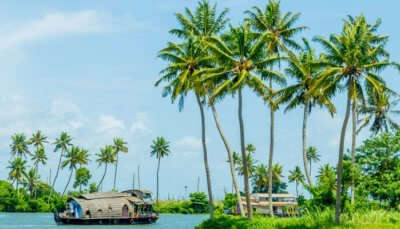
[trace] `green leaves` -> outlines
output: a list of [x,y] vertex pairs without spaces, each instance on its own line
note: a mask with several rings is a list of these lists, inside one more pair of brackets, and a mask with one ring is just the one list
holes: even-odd
[[151,146],[151,156],[155,156],[158,159],[168,156],[171,152],[170,151],[170,146],[168,141],[166,141],[164,137],[157,137],[153,142]]

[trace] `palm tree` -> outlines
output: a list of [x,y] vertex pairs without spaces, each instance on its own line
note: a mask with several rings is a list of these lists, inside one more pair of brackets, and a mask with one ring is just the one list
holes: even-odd
[[79,147],[75,146],[72,146],[65,156],[65,160],[61,163],[61,168],[64,168],[68,166],[70,171],[70,175],[66,185],[62,194],[63,197],[70,183],[73,173],[76,169],[78,165],[84,165],[88,163],[88,155],[86,150],[82,151]]
[[[253,186],[256,187],[258,192],[261,192],[267,189],[268,185],[268,174],[267,167],[263,164],[261,164],[257,166],[252,177]],[[253,192],[255,192],[254,189]]]
[[[246,155],[247,164],[247,168],[249,177],[251,177],[254,173],[257,167],[256,164],[257,164],[257,160],[255,160],[250,152],[249,151]],[[244,176],[244,168],[243,164],[242,159],[239,158],[239,162],[238,169],[239,175]]]
[[24,185],[29,191],[31,198],[36,193],[36,189],[39,187],[40,183],[40,175],[38,175],[35,169],[31,169],[28,171],[29,172],[24,174],[25,179],[24,180]]
[[[250,24],[246,23],[236,28],[231,26],[229,33],[221,37],[212,36],[206,43],[210,51],[214,55],[218,65],[211,69],[203,81],[206,82],[210,80],[218,83],[213,93],[212,100],[228,92],[237,93],[238,97],[238,111],[242,160],[244,167],[247,168],[244,128],[242,109],[243,104],[242,95],[242,91],[246,86],[250,88],[260,95],[264,95],[269,88],[264,84],[262,80],[257,74],[262,73],[269,74],[273,74],[277,77],[284,77],[279,73],[267,70],[261,67],[278,59],[274,57],[265,59],[263,49],[264,43],[263,39],[256,39],[255,34],[250,31]],[[244,171],[244,179],[248,217],[252,220],[252,210],[250,204],[249,175],[246,168]]]
[[128,151],[127,142],[125,142],[122,138],[116,137],[113,140],[114,145],[113,145],[116,156],[115,170],[114,177],[113,190],[116,190],[116,182],[117,174],[119,153],[122,152],[127,153]]
[[[262,37],[267,41],[266,50],[269,56],[281,56],[281,52],[287,52],[290,48],[299,49],[299,45],[293,40],[293,37],[300,32],[307,28],[303,26],[294,27],[294,25],[300,17],[300,13],[293,14],[290,12],[283,14],[280,9],[280,1],[270,0],[266,6],[264,11],[258,7],[253,7],[253,11],[248,11],[244,12],[248,15],[251,24],[255,31],[258,32],[258,36]],[[269,105],[270,109],[270,142],[268,167],[271,168],[273,163],[274,139],[274,112],[276,109],[271,96],[266,96],[265,98]],[[269,80],[269,86],[272,91],[274,81],[280,84],[284,83],[284,78],[277,77],[273,74],[266,74],[266,76]],[[272,201],[272,173],[270,170],[269,175],[269,211],[271,216],[273,216]],[[273,71],[273,64],[270,64],[270,70]]]
[[28,142],[25,135],[22,133],[18,133],[20,134],[16,134],[11,137],[12,139],[12,143],[10,146],[11,150],[11,154],[15,157],[22,157],[26,158],[26,154],[30,154],[30,152],[28,146]]
[[52,194],[54,189],[54,188],[56,180],[57,180],[60,168],[64,154],[64,153],[68,151],[70,146],[72,146],[71,142],[72,140],[72,139],[66,132],[62,132],[59,138],[57,138],[53,144],[55,145],[54,152],[62,151],[60,153],[60,155],[56,173],[52,184]]
[[99,153],[95,155],[99,158],[95,161],[97,161],[99,166],[100,166],[103,164],[105,164],[105,168],[104,173],[96,189],[99,190],[99,189],[102,184],[107,172],[108,164],[112,164],[116,162],[116,156],[114,152],[113,146],[109,145],[108,145],[101,149],[100,148],[100,153]]
[[167,156],[171,153],[169,147],[169,142],[164,139],[164,137],[157,137],[153,142],[151,146],[151,153],[150,151],[151,156],[155,156],[156,157],[158,161],[157,170],[157,195],[156,199],[157,205],[159,202],[159,173],[161,157],[162,158]]
[[45,135],[44,136],[40,130],[39,130],[32,134],[32,135],[30,139],[29,140],[28,144],[32,145],[38,149],[40,147],[44,147],[44,144],[47,143],[48,143],[47,138]]
[[298,198],[298,186],[299,184],[303,184],[305,178],[299,166],[296,166],[294,170],[289,171],[289,174],[288,179],[290,183],[295,182],[296,186],[296,195]]
[[347,92],[347,100],[346,111],[340,136],[339,153],[337,172],[336,204],[335,221],[336,225],[340,223],[341,203],[341,191],[342,179],[343,161],[344,141],[351,108],[352,107],[353,126],[352,147],[352,160],[355,164],[355,157],[353,147],[355,150],[355,135],[356,105],[359,100],[364,101],[363,85],[381,94],[385,88],[382,77],[377,74],[392,64],[387,60],[388,54],[383,48],[388,38],[372,34],[377,28],[379,23],[375,26],[368,25],[364,16],[359,16],[352,22],[345,21],[341,34],[332,34],[329,39],[318,36],[313,39],[320,43],[325,50],[326,59],[329,63],[329,67],[322,71],[312,88],[311,87],[309,95],[316,91],[321,91],[321,93],[334,93],[340,88],[343,81]]
[[391,130],[399,130],[400,126],[390,115],[393,114],[400,114],[399,110],[392,109],[397,105],[400,100],[398,96],[394,98],[394,95],[388,91],[385,91],[382,95],[378,95],[372,90],[367,92],[367,100],[365,105],[361,104],[358,111],[359,115],[364,115],[364,117],[357,122],[362,123],[357,130],[357,134],[365,127],[371,123],[370,131],[375,135],[376,135],[382,132],[388,132]]
[[46,165],[47,157],[45,150],[43,146],[39,146],[36,150],[32,156],[33,164],[34,164],[34,168],[36,172],[37,174],[38,172],[39,164]]
[[27,161],[23,159],[19,156],[14,159],[15,160],[9,161],[9,166],[6,168],[10,169],[9,175],[8,176],[9,180],[13,181],[13,183],[16,182],[17,197],[18,195],[19,197],[19,188],[18,190],[19,185],[23,180],[24,177],[26,173]]
[[315,163],[320,161],[320,155],[318,153],[316,148],[312,146],[311,146],[307,148],[306,153],[307,161],[309,162],[310,170],[310,175],[312,175],[312,167],[311,169],[312,162],[316,162]]
[[323,59],[316,57],[315,50],[312,48],[307,40],[303,38],[304,47],[302,47],[300,52],[297,57],[292,52],[288,52],[288,66],[285,70],[286,74],[293,77],[297,82],[291,86],[281,89],[275,93],[279,96],[276,102],[277,104],[288,103],[287,107],[285,108],[285,112],[292,110],[299,106],[302,106],[304,111],[303,116],[302,143],[302,151],[304,170],[308,183],[311,187],[312,183],[311,168],[308,168],[307,152],[307,127],[308,117],[311,112],[312,107],[318,104],[322,107],[323,106],[327,107],[332,116],[336,111],[327,94],[316,94],[311,97],[304,96],[307,94],[315,80],[316,76],[320,73],[325,64]]

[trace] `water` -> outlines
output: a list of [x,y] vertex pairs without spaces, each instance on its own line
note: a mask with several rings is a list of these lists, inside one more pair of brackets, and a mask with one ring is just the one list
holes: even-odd
[[102,226],[92,225],[87,226],[67,225],[56,225],[53,219],[53,215],[46,213],[0,213],[0,229],[20,229],[18,228],[41,229],[49,228],[58,229],[63,229],[67,228],[70,229],[74,228],[79,229],[106,229],[115,228],[122,229],[126,228],[141,229],[185,229],[194,228],[194,226],[199,224],[203,220],[207,218],[207,215],[177,215],[173,214],[161,215],[159,220],[155,224],[147,225],[127,225],[123,226],[107,225]]

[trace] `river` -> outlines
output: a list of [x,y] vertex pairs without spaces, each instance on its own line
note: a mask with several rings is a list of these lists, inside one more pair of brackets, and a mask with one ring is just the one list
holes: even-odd
[[155,224],[147,225],[140,225],[118,226],[113,225],[111,226],[64,226],[60,226],[56,225],[53,219],[53,215],[46,213],[0,213],[0,229],[11,229],[28,228],[32,229],[55,228],[73,228],[80,229],[84,228],[86,229],[90,228],[97,229],[105,229],[116,228],[121,229],[126,228],[145,229],[187,229],[194,228],[194,226],[200,224],[201,221],[207,218],[207,215],[187,215],[169,214],[161,215],[159,220]]

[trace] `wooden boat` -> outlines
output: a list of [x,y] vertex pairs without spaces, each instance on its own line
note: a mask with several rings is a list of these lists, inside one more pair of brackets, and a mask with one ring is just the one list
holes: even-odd
[[54,219],[57,224],[79,224],[83,225],[104,224],[112,224],[116,225],[131,224],[148,224],[155,223],[159,217],[158,213],[153,212],[153,202],[151,198],[151,192],[144,190],[128,190],[123,192],[104,192],[84,194],[76,198],[72,197],[67,200],[66,210],[62,213],[56,212],[54,214]]

